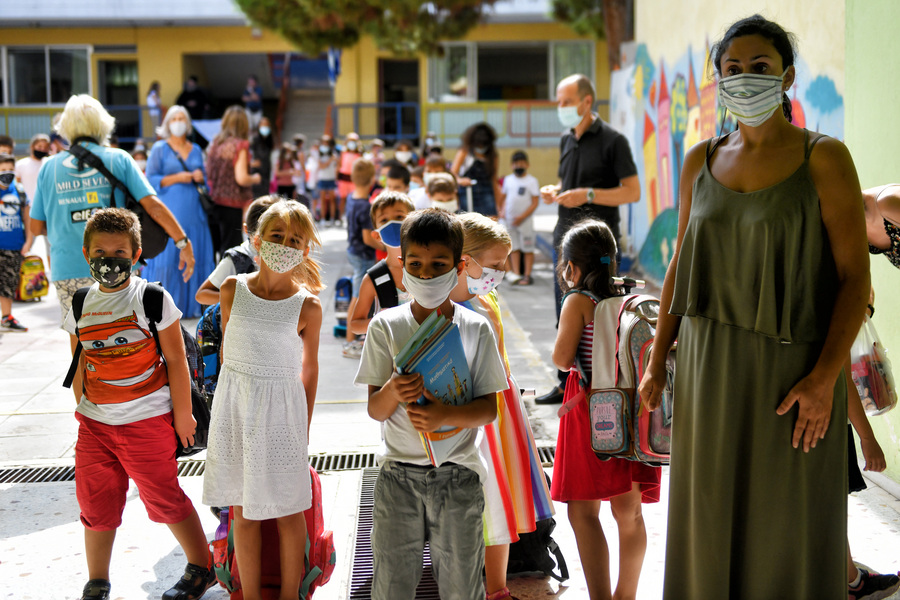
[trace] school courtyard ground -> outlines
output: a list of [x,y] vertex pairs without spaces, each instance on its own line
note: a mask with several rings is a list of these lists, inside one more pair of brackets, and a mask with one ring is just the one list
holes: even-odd
[[[71,473],[77,431],[72,393],[61,386],[69,361],[68,335],[59,329],[59,306],[52,290],[42,302],[14,304],[14,315],[31,330],[24,334],[0,334],[0,599],[77,599],[87,578],[82,533]],[[365,547],[371,512],[372,456],[380,442],[380,426],[366,415],[366,391],[352,384],[358,362],[341,356],[341,340],[331,335],[335,320],[333,302],[334,281],[351,272],[346,260],[346,229],[326,228],[321,230],[324,246],[321,256],[329,286],[321,295],[324,311],[318,397],[311,427],[309,454],[321,472],[325,527],[334,531],[337,565],[330,582],[314,594],[317,600],[368,598],[366,581],[371,572]],[[544,393],[554,384],[556,372],[550,368],[550,355],[555,337],[551,265],[546,256],[539,254],[532,287],[501,285],[505,334],[513,371],[522,387]],[[156,599],[181,575],[185,559],[166,528],[150,522],[132,485],[111,563],[112,598],[132,600],[141,598]],[[881,479],[884,489],[869,479],[869,489],[849,497],[848,536],[856,559],[882,572],[900,571],[900,500],[889,492],[898,490]],[[522,600],[553,597],[580,600],[588,597],[573,535],[562,503],[557,505],[555,537],[568,565],[570,578],[562,583],[549,578],[525,577],[509,581],[512,594]],[[661,598],[666,527],[668,472],[664,468],[662,500],[657,504],[643,506],[649,542],[638,595],[641,600]],[[557,406],[538,406],[526,398],[535,434],[552,477],[552,453],[558,427]],[[203,452],[181,467],[181,484],[196,505],[210,539],[218,523],[201,501]],[[610,547],[613,582],[617,568],[616,525],[606,505],[600,514]],[[537,229],[548,239],[555,219],[553,207],[542,206],[536,218]],[[229,594],[216,586],[204,598],[224,600]],[[419,597],[438,598],[433,592],[424,591]],[[196,320],[184,323],[190,330]]]

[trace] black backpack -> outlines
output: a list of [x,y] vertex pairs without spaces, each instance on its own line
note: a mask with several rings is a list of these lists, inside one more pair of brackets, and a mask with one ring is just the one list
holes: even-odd
[[399,304],[399,300],[396,287],[386,262],[386,260],[382,259],[366,271],[375,288],[379,306],[381,310],[394,307]]
[[[197,324],[196,337],[205,366],[202,372],[204,389],[211,400],[214,395],[221,367],[221,363],[219,355],[222,341],[221,316],[220,304],[216,303],[206,308]],[[241,246],[235,246],[225,251],[224,256],[230,258],[237,274],[251,273],[258,269],[253,257],[246,253]]]
[[[567,565],[558,544],[551,536],[556,524],[555,520],[551,517],[537,522],[535,532],[520,534],[517,542],[510,544],[507,571],[508,575],[521,575],[539,573],[551,577],[561,582],[567,580],[569,576]],[[559,574],[553,571],[558,567]]]
[[[209,404],[203,383],[204,362],[198,342],[181,326],[191,382],[192,412],[197,424],[192,446],[184,448],[179,439],[176,457],[189,456],[206,449],[207,445],[210,420],[210,411]],[[150,330],[156,343],[158,351],[162,355],[158,332],[156,325],[162,320],[163,288],[159,283],[148,282],[143,295],[143,303]],[[87,286],[77,290],[73,297],[72,308],[76,326],[75,336],[80,336],[77,324],[81,317],[85,298],[91,287]],[[80,361],[82,346],[80,342],[76,344],[73,359],[63,385],[70,388]]]
[[[553,517],[537,521],[535,531],[527,533],[520,534],[517,542],[510,544],[507,571],[507,575],[520,575],[540,573],[553,578],[561,582],[569,578],[568,568],[560,548],[551,535],[557,523]],[[544,473],[549,489],[550,478]],[[553,571],[556,566],[559,570],[559,575]]]

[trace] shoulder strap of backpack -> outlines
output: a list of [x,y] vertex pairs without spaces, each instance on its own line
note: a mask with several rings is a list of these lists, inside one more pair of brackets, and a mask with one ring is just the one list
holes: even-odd
[[592,389],[599,389],[616,387],[619,383],[619,359],[620,323],[622,315],[633,295],[607,298],[598,303],[595,308],[592,347]]
[[[84,301],[87,294],[90,289],[90,285],[78,289],[75,293],[72,300],[72,309],[76,327],[75,332],[76,338],[80,338],[78,324],[82,314]],[[73,358],[66,376],[63,383],[63,387],[70,388],[80,361],[80,357],[83,349],[79,339],[75,346]]]
[[132,204],[137,204],[137,200],[133,196],[128,188],[117,178],[112,174],[99,157],[80,144],[74,142],[67,151],[78,159],[79,168],[82,168],[85,163],[98,171],[107,179],[114,189],[111,198],[111,203],[114,208],[116,206],[114,190],[118,189],[123,192],[125,199],[125,208]]
[[399,305],[399,300],[397,290],[389,269],[385,260],[381,260],[366,271],[373,283],[381,309],[389,308]]
[[148,282],[143,293],[143,302],[145,314],[148,321],[150,330],[156,343],[158,351],[162,356],[162,352],[157,325],[162,319],[162,308],[164,295],[162,286],[157,282]]

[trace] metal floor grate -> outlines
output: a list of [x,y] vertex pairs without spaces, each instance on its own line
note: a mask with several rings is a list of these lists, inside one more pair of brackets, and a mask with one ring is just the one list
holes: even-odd
[[[362,475],[353,566],[351,577],[349,600],[371,600],[371,587],[373,575],[373,554],[371,548],[371,532],[373,523],[374,489],[379,473],[379,468],[366,468]],[[416,600],[440,600],[437,584],[433,576],[429,549],[426,544],[423,556],[423,573],[415,594]]]
[[[67,466],[23,467],[0,469],[0,483],[42,483],[74,481],[75,475],[74,465]],[[356,470],[376,468],[376,458],[374,453],[344,453],[342,454],[319,454],[308,457],[310,464],[319,472]],[[178,462],[178,477],[203,476],[205,469],[205,460],[186,459]],[[555,454],[555,448],[550,446],[538,446],[538,454],[544,466],[552,466]]]

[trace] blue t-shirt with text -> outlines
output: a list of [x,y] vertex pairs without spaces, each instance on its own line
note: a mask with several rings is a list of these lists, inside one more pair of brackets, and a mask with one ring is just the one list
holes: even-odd
[[23,211],[28,202],[24,194],[19,195],[15,185],[11,185],[6,189],[0,189],[0,250],[12,250],[19,251],[23,246],[26,238],[24,229],[23,216]]
[[[102,173],[86,165],[79,171],[76,157],[65,151],[46,159],[40,170],[31,213],[31,218],[46,222],[48,240],[50,245],[51,279],[55,281],[67,279],[90,277],[89,267],[82,254],[83,236],[86,221],[97,210],[112,206],[125,207],[124,193],[115,190],[115,203],[111,201],[112,186]],[[92,142],[78,142],[101,159],[108,170],[126,186],[136,201],[156,193],[130,155],[123,150],[101,146]]]

